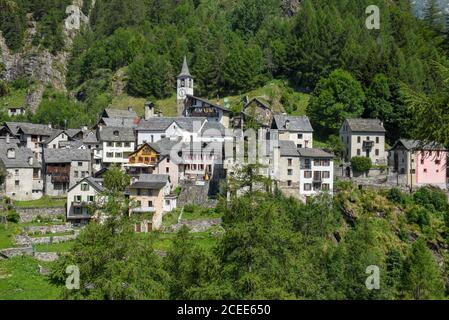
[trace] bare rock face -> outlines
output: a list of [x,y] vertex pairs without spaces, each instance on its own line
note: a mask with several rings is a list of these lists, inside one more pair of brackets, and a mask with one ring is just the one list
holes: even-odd
[[283,0],[282,3],[282,7],[284,11],[284,14],[289,17],[293,16],[299,11],[302,0]]
[[[30,88],[26,98],[27,107],[33,112],[37,109],[42,99],[42,95],[46,85],[62,91],[66,91],[66,82],[67,64],[69,57],[68,52],[79,29],[70,28],[63,20],[61,23],[64,27],[64,33],[66,49],[54,54],[47,50],[40,47],[33,46],[32,43],[37,34],[37,25],[33,18],[32,14],[27,14],[28,28],[26,32],[23,50],[15,53],[11,52],[7,46],[1,31],[0,32],[0,79],[8,81],[12,81],[23,78],[28,78],[33,80],[36,84]],[[80,12],[80,16],[79,21],[80,25],[88,23],[88,18]],[[74,0],[72,4],[80,8],[82,5],[82,0]]]

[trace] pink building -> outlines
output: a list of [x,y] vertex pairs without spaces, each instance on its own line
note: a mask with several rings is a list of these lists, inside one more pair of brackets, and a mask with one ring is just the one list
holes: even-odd
[[418,187],[428,185],[436,186],[446,190],[447,186],[447,165],[448,153],[444,146],[434,143],[423,143],[419,141],[412,140],[400,139],[393,147],[390,151],[389,160],[394,169],[398,174],[406,176],[407,185],[414,187]]

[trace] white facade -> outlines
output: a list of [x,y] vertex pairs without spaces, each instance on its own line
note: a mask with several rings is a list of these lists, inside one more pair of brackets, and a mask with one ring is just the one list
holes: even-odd
[[97,157],[101,155],[102,157],[102,162],[105,164],[124,164],[129,162],[129,158],[128,158],[131,153],[135,151],[135,142],[123,142],[103,141],[102,144],[103,150],[97,153]]
[[309,132],[279,132],[279,140],[290,141],[294,142],[297,148],[313,148],[313,133]]
[[299,192],[301,200],[306,201],[310,197],[315,196],[323,192],[333,194],[334,166],[333,159],[329,158],[300,157],[300,188]]
[[92,214],[88,208],[93,206],[91,205],[104,203],[104,198],[100,194],[100,190],[89,182],[87,178],[83,180],[70,189],[67,195],[67,220],[83,220],[92,218]]
[[41,170],[37,168],[12,168],[6,170],[6,174],[4,187],[6,196],[13,200],[20,201],[26,201],[40,199],[43,195],[43,182],[41,174]]

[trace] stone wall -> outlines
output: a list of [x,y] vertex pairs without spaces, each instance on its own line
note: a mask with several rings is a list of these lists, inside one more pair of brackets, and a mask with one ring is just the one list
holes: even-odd
[[206,182],[202,185],[197,184],[193,182],[182,181],[180,184],[182,191],[178,198],[177,206],[182,207],[188,204],[194,204],[199,206],[208,207],[215,207],[217,201],[209,198],[210,194],[210,183]]
[[23,228],[25,232],[30,233],[39,233],[43,234],[54,233],[58,233],[69,232],[74,230],[72,224],[68,223],[60,225],[37,226],[33,226]]
[[57,220],[58,216],[66,216],[66,207],[56,207],[54,208],[16,208],[16,212],[20,215],[20,222],[25,223],[32,222],[38,218],[39,216],[43,218],[49,218],[53,220]]
[[29,247],[24,247],[12,248],[0,250],[0,256],[8,258],[12,258],[18,256],[25,256],[23,255],[33,256],[33,249],[30,245]]
[[187,226],[191,231],[192,232],[196,233],[200,232],[204,232],[210,229],[215,226],[219,226],[223,223],[221,218],[216,218],[218,219],[200,220],[182,220],[179,223],[166,228],[165,232],[178,232],[182,227],[183,226]]

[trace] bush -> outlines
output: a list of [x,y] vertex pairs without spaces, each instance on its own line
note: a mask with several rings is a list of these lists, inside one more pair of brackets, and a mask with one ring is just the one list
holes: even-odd
[[410,223],[414,223],[420,226],[421,228],[430,224],[430,216],[429,211],[425,208],[418,206],[416,206],[412,208],[407,212],[407,221]]
[[404,204],[406,201],[406,195],[401,192],[398,188],[393,188],[388,191],[386,196],[388,200],[389,200],[397,204]]
[[188,204],[184,206],[184,212],[188,213],[192,213],[196,210],[196,206],[192,204]]
[[443,212],[449,210],[448,200],[445,193],[441,190],[436,188],[428,187],[421,188],[413,195],[413,199],[415,203],[423,206],[430,210]]
[[353,170],[357,172],[368,172],[372,167],[372,162],[370,158],[364,157],[353,157],[351,161],[351,165]]
[[16,223],[20,222],[20,216],[17,212],[13,211],[10,211],[7,216],[7,221],[12,223]]
[[3,81],[0,81],[0,97],[6,96],[10,94],[10,89],[7,83]]

